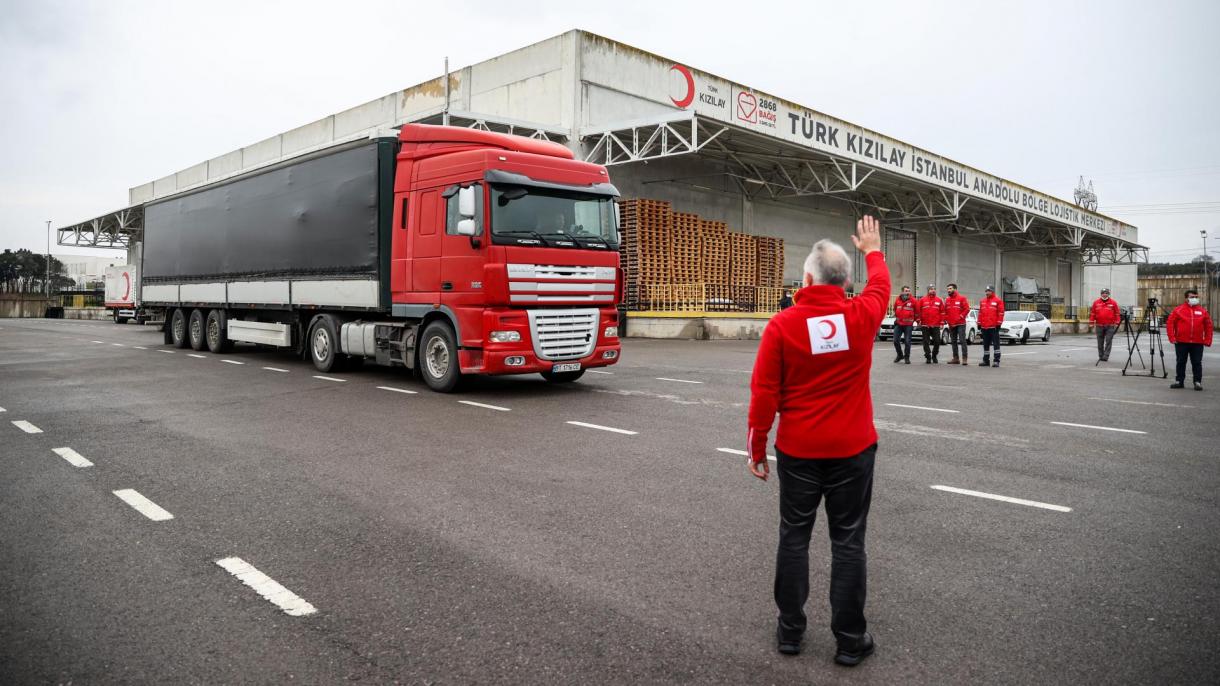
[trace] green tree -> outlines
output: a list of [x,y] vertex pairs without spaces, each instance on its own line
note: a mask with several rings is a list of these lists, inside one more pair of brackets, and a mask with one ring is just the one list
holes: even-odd
[[[46,255],[35,253],[26,249],[16,250],[6,249],[0,255],[0,286],[5,292],[26,293],[34,293],[45,292],[48,276]],[[52,292],[71,286],[72,280],[65,275],[64,264],[52,256],[50,267],[50,276]]]

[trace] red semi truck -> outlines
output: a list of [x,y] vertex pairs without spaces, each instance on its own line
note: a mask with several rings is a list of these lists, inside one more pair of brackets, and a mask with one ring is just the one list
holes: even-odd
[[472,129],[408,124],[394,137],[380,137],[334,147],[146,204],[141,271],[142,305],[152,318],[164,317],[166,343],[223,354],[235,340],[292,349],[325,373],[368,359],[412,369],[435,391],[453,390],[464,375],[539,373],[551,382],[573,382],[588,368],[614,364],[619,358],[618,309],[622,291],[615,189],[603,167],[575,160],[569,148],[551,142]]

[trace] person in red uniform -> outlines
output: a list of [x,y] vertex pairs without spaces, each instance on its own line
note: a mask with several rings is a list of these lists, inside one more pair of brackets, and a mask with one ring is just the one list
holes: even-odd
[[805,263],[804,286],[797,294],[796,305],[774,316],[764,330],[752,376],[747,439],[750,472],[758,479],[768,479],[767,437],[778,410],[779,423],[775,444],[779,490],[780,524],[774,591],[778,608],[777,649],[784,654],[799,654],[807,620],[803,609],[809,593],[808,549],[818,505],[824,499],[831,543],[832,563],[830,587],[831,629],[837,644],[835,662],[852,667],[873,653],[874,643],[865,621],[866,577],[865,532],[870,505],[877,440],[869,382],[875,334],[884,315],[890,291],[890,275],[880,248],[880,224],[868,215],[859,221],[853,243],[865,255],[868,277],[864,290],[848,300],[843,288],[851,282],[851,261],[841,247],[827,240],[818,241]]
[[917,317],[916,299],[912,297],[910,287],[903,285],[901,294],[896,299],[893,306],[895,319],[893,328],[894,344],[897,354],[895,363],[904,362],[910,365],[910,352],[912,335]]
[[944,301],[936,295],[936,288],[934,284],[930,284],[927,288],[926,295],[918,300],[918,320],[921,327],[922,341],[926,364],[938,363],[938,354],[941,343],[940,334],[946,311]]
[[1100,292],[1100,297],[1091,304],[1089,318],[1089,323],[1096,331],[1099,361],[1108,361],[1111,351],[1112,341],[1121,319],[1121,311],[1116,301],[1112,299],[1108,288],[1103,288]]
[[1170,388],[1180,389],[1184,387],[1186,361],[1190,360],[1194,390],[1202,391],[1202,357],[1204,348],[1212,345],[1214,325],[1209,313],[1200,303],[1197,291],[1192,289],[1185,292],[1185,302],[1173,310],[1167,318],[1165,326],[1169,341],[1175,346],[1176,358],[1176,381]]
[[[967,318],[970,308],[969,300],[958,292],[956,283],[949,283],[947,287],[947,296],[945,300],[945,310],[946,320],[949,330],[953,356],[948,364],[963,365],[967,364],[968,350],[968,335]],[[958,352],[959,340],[961,348],[960,359]]]
[[[983,343],[983,359],[979,366],[989,367],[987,366],[999,367],[1001,356],[999,334],[999,328],[1003,321],[1005,311],[1003,301],[995,296],[994,287],[989,285],[986,289],[985,296],[979,303],[978,324]],[[991,362],[990,349],[994,347],[994,363]]]

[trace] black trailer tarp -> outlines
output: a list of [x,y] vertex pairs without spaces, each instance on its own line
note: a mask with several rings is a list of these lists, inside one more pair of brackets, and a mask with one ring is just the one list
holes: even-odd
[[378,269],[378,144],[370,143],[304,158],[167,200],[152,203],[146,206],[143,257],[144,281],[148,283],[258,277],[327,276],[336,277],[377,275]]

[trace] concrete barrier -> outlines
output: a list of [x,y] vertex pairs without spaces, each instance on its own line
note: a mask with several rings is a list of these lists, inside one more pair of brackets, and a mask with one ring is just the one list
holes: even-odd
[[9,293],[0,293],[0,318],[18,318],[27,317],[40,318],[45,316],[48,307],[59,305],[56,299],[38,295]]
[[726,313],[705,313],[701,314],[630,312],[627,321],[627,336],[637,338],[713,340],[758,340],[772,314]]

